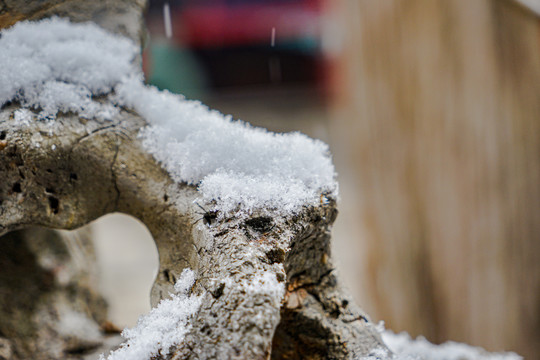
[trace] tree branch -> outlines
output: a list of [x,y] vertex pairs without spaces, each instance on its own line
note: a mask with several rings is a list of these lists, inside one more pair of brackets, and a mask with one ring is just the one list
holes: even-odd
[[[194,269],[197,275],[191,292],[202,297],[200,309],[189,322],[190,328],[185,338],[168,353],[163,348],[162,359],[256,359],[357,358],[368,354],[373,348],[385,348],[377,332],[367,318],[342,291],[334,274],[330,254],[330,228],[336,216],[335,200],[322,194],[319,206],[307,205],[296,215],[270,215],[256,212],[245,219],[207,211],[211,205],[202,202],[195,186],[174,182],[169,175],[143,147],[138,136],[139,130],[147,125],[146,121],[130,109],[122,109],[113,120],[83,119],[72,113],[60,113],[53,122],[39,120],[34,112],[27,124],[16,120],[16,113],[22,107],[15,102],[0,110],[0,171],[4,180],[0,183],[0,235],[31,226],[61,229],[75,229],[108,213],[120,212],[136,216],[148,227],[158,247],[160,267],[152,292],[153,306],[173,292],[175,283],[185,268]],[[139,1],[109,1],[97,2],[73,1],[17,2],[3,1],[12,21],[55,15],[69,15],[74,21],[92,20],[116,31],[138,39],[142,5]],[[38,349],[31,338],[18,341],[28,349]],[[98,101],[114,104],[106,95]],[[50,356],[36,351],[34,358]],[[5,16],[0,26],[10,25]],[[157,339],[155,345],[162,346],[164,342]]]

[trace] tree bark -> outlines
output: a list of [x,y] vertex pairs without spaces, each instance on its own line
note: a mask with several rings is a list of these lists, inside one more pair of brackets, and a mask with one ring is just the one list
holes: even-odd
[[[215,215],[201,210],[209,205],[199,203],[196,187],[174,182],[152,156],[144,150],[137,136],[139,129],[147,125],[145,120],[129,109],[123,109],[113,121],[85,120],[71,114],[59,114],[53,125],[33,119],[30,126],[21,126],[14,119],[14,112],[21,107],[14,102],[0,110],[0,173],[0,224],[1,246],[6,247],[14,231],[32,226],[60,229],[75,229],[108,213],[122,212],[140,219],[150,230],[158,248],[160,267],[152,292],[152,304],[166,297],[185,267],[196,271],[196,281],[191,291],[202,296],[202,304],[185,339],[165,358],[176,359],[300,359],[357,358],[368,354],[374,349],[385,349],[376,330],[367,317],[340,288],[330,256],[330,228],[337,214],[334,198],[289,217],[271,217],[254,214],[247,220],[227,218],[217,221]],[[108,28],[138,38],[133,22],[140,25],[141,3],[136,1],[105,1],[92,3],[83,1],[51,1],[49,7],[38,1],[14,2],[0,2],[9,15],[2,17],[4,26],[17,20],[38,18],[62,12],[79,21],[83,18],[115,26]],[[38,351],[35,338],[19,336],[16,331],[24,322],[7,323],[1,318],[2,327],[13,329],[11,341],[13,360],[28,354],[35,359],[56,358],[49,352]],[[249,287],[250,283],[262,277],[285,285],[285,295],[270,287]],[[128,24],[113,22],[119,12],[130,14]],[[48,289],[33,289],[30,285],[24,287],[29,296]],[[39,272],[26,280],[32,284],[41,282]],[[30,324],[32,331],[42,331],[40,321]],[[30,307],[28,317],[42,316]],[[59,329],[51,326],[48,336],[52,336]],[[67,357],[69,350],[65,345],[60,351]],[[99,15],[110,9],[113,3],[115,12]],[[57,304],[55,299],[48,305],[51,310]],[[35,254],[47,250],[44,244]],[[19,357],[19,349],[26,351]]]
[[0,359],[78,359],[85,355],[107,350],[110,345],[117,345],[121,342],[120,335],[111,333],[112,327],[106,320],[106,304],[95,286],[95,261],[89,236],[84,232],[68,233],[45,229],[28,228],[11,232],[1,238],[0,267]]

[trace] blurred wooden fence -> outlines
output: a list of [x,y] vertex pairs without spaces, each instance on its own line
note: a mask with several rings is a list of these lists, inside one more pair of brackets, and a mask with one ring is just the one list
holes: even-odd
[[340,91],[335,106],[342,112],[332,137],[342,143],[357,184],[357,204],[365,237],[365,251],[359,255],[363,283],[367,285],[363,302],[366,310],[376,318],[385,319],[389,328],[425,335],[432,341],[458,340],[482,346],[492,350],[516,350],[528,359],[538,359],[540,352],[540,17],[511,0],[343,0],[341,9],[345,26],[344,54],[338,67],[341,73]]

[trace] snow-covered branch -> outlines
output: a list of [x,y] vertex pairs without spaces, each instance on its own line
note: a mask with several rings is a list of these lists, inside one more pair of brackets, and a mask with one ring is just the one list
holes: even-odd
[[[126,341],[117,351],[102,356],[109,359],[324,359],[389,359],[393,357],[371,321],[340,288],[330,254],[330,228],[336,216],[337,183],[327,145],[300,134],[275,134],[229,118],[197,102],[144,85],[138,62],[139,47],[128,39],[111,34],[92,23],[73,24],[59,17],[35,23],[21,22],[4,31],[0,39],[0,173],[0,235],[31,225],[65,229],[77,228],[109,212],[129,213],[144,222],[154,237],[160,256],[160,268],[152,293],[154,309],[134,329],[123,331]],[[18,346],[13,353],[20,358],[55,358],[46,343],[27,338],[13,342]]]
[[[151,296],[156,307],[135,330],[124,332],[129,341],[110,358],[142,359],[151,357],[244,359],[289,358],[294,355],[351,358],[368,354],[369,349],[384,346],[369,320],[340,289],[331,263],[329,229],[336,216],[335,202],[337,194],[334,169],[326,145],[300,134],[274,134],[219,114],[198,103],[144,85],[137,63],[138,48],[127,39],[108,34],[92,23],[72,24],[58,17],[35,23],[19,23],[2,33],[0,63],[6,71],[0,79],[1,101],[0,125],[4,146],[0,154],[0,165],[5,176],[0,190],[5,196],[1,204],[0,221],[2,234],[23,226],[34,225],[67,229],[76,228],[107,213],[118,211],[133,215],[145,222],[155,239],[160,256],[160,269]],[[174,286],[187,269],[194,269],[194,283],[185,294],[176,295]]]

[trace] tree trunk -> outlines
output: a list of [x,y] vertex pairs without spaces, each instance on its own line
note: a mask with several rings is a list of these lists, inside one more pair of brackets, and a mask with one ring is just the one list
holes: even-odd
[[[367,355],[374,349],[385,349],[376,330],[367,317],[340,288],[330,256],[330,228],[337,214],[334,199],[306,209],[298,215],[269,217],[254,213],[250,219],[225,218],[218,221],[213,214],[200,212],[207,204],[197,204],[197,188],[175,182],[145,150],[137,136],[139,129],[147,125],[146,121],[130,109],[123,109],[113,121],[87,120],[72,114],[58,114],[56,132],[50,136],[48,124],[34,119],[28,127],[14,121],[14,112],[21,107],[15,103],[0,110],[0,130],[2,145],[0,149],[0,233],[2,250],[10,244],[14,254],[28,260],[18,266],[31,269],[39,266],[39,256],[51,246],[42,236],[36,245],[30,238],[22,242],[13,239],[15,230],[32,226],[62,229],[75,229],[107,213],[122,212],[139,218],[152,233],[160,255],[160,268],[152,293],[153,305],[167,296],[185,268],[195,269],[197,279],[190,291],[202,297],[201,307],[190,322],[191,327],[184,340],[163,358],[186,359],[266,359],[270,358],[297,359],[357,358]],[[112,30],[139,39],[142,2],[127,1],[46,1],[0,2],[3,11],[0,24],[7,26],[18,20],[40,18],[56,14],[67,15],[76,21],[91,20]],[[45,359],[75,356],[68,346],[60,344],[56,353],[46,349],[50,342],[37,344],[42,337],[20,335],[23,327],[30,327],[31,333],[44,332],[51,338],[61,330],[56,323],[46,328],[42,324],[43,311],[34,306],[27,306],[25,318],[38,319],[33,322],[0,320],[3,337],[9,337],[11,358]],[[52,291],[67,291],[53,281],[42,281],[51,274],[39,269],[21,283],[30,299]],[[250,286],[257,281],[284,284],[285,294],[268,286]],[[52,312],[60,300],[52,299],[47,303],[40,297],[40,304]],[[15,289],[7,282],[7,298],[15,296]],[[78,312],[102,314],[89,303],[88,310]],[[33,136],[37,133],[43,134],[40,144],[36,145]],[[98,337],[92,347],[102,346],[103,338]],[[84,285],[78,282],[74,292],[78,295]],[[101,315],[91,315],[95,324],[101,321]],[[38,248],[27,256],[29,246]],[[13,303],[10,308],[16,311],[18,304]],[[109,97],[100,100],[108,103]]]
[[121,342],[120,335],[111,333],[112,328],[106,320],[106,304],[95,287],[95,260],[89,236],[86,232],[68,233],[45,229],[27,228],[29,229],[12,231],[1,238],[0,269],[0,359],[76,359],[88,354],[107,351],[111,345],[117,345]]

